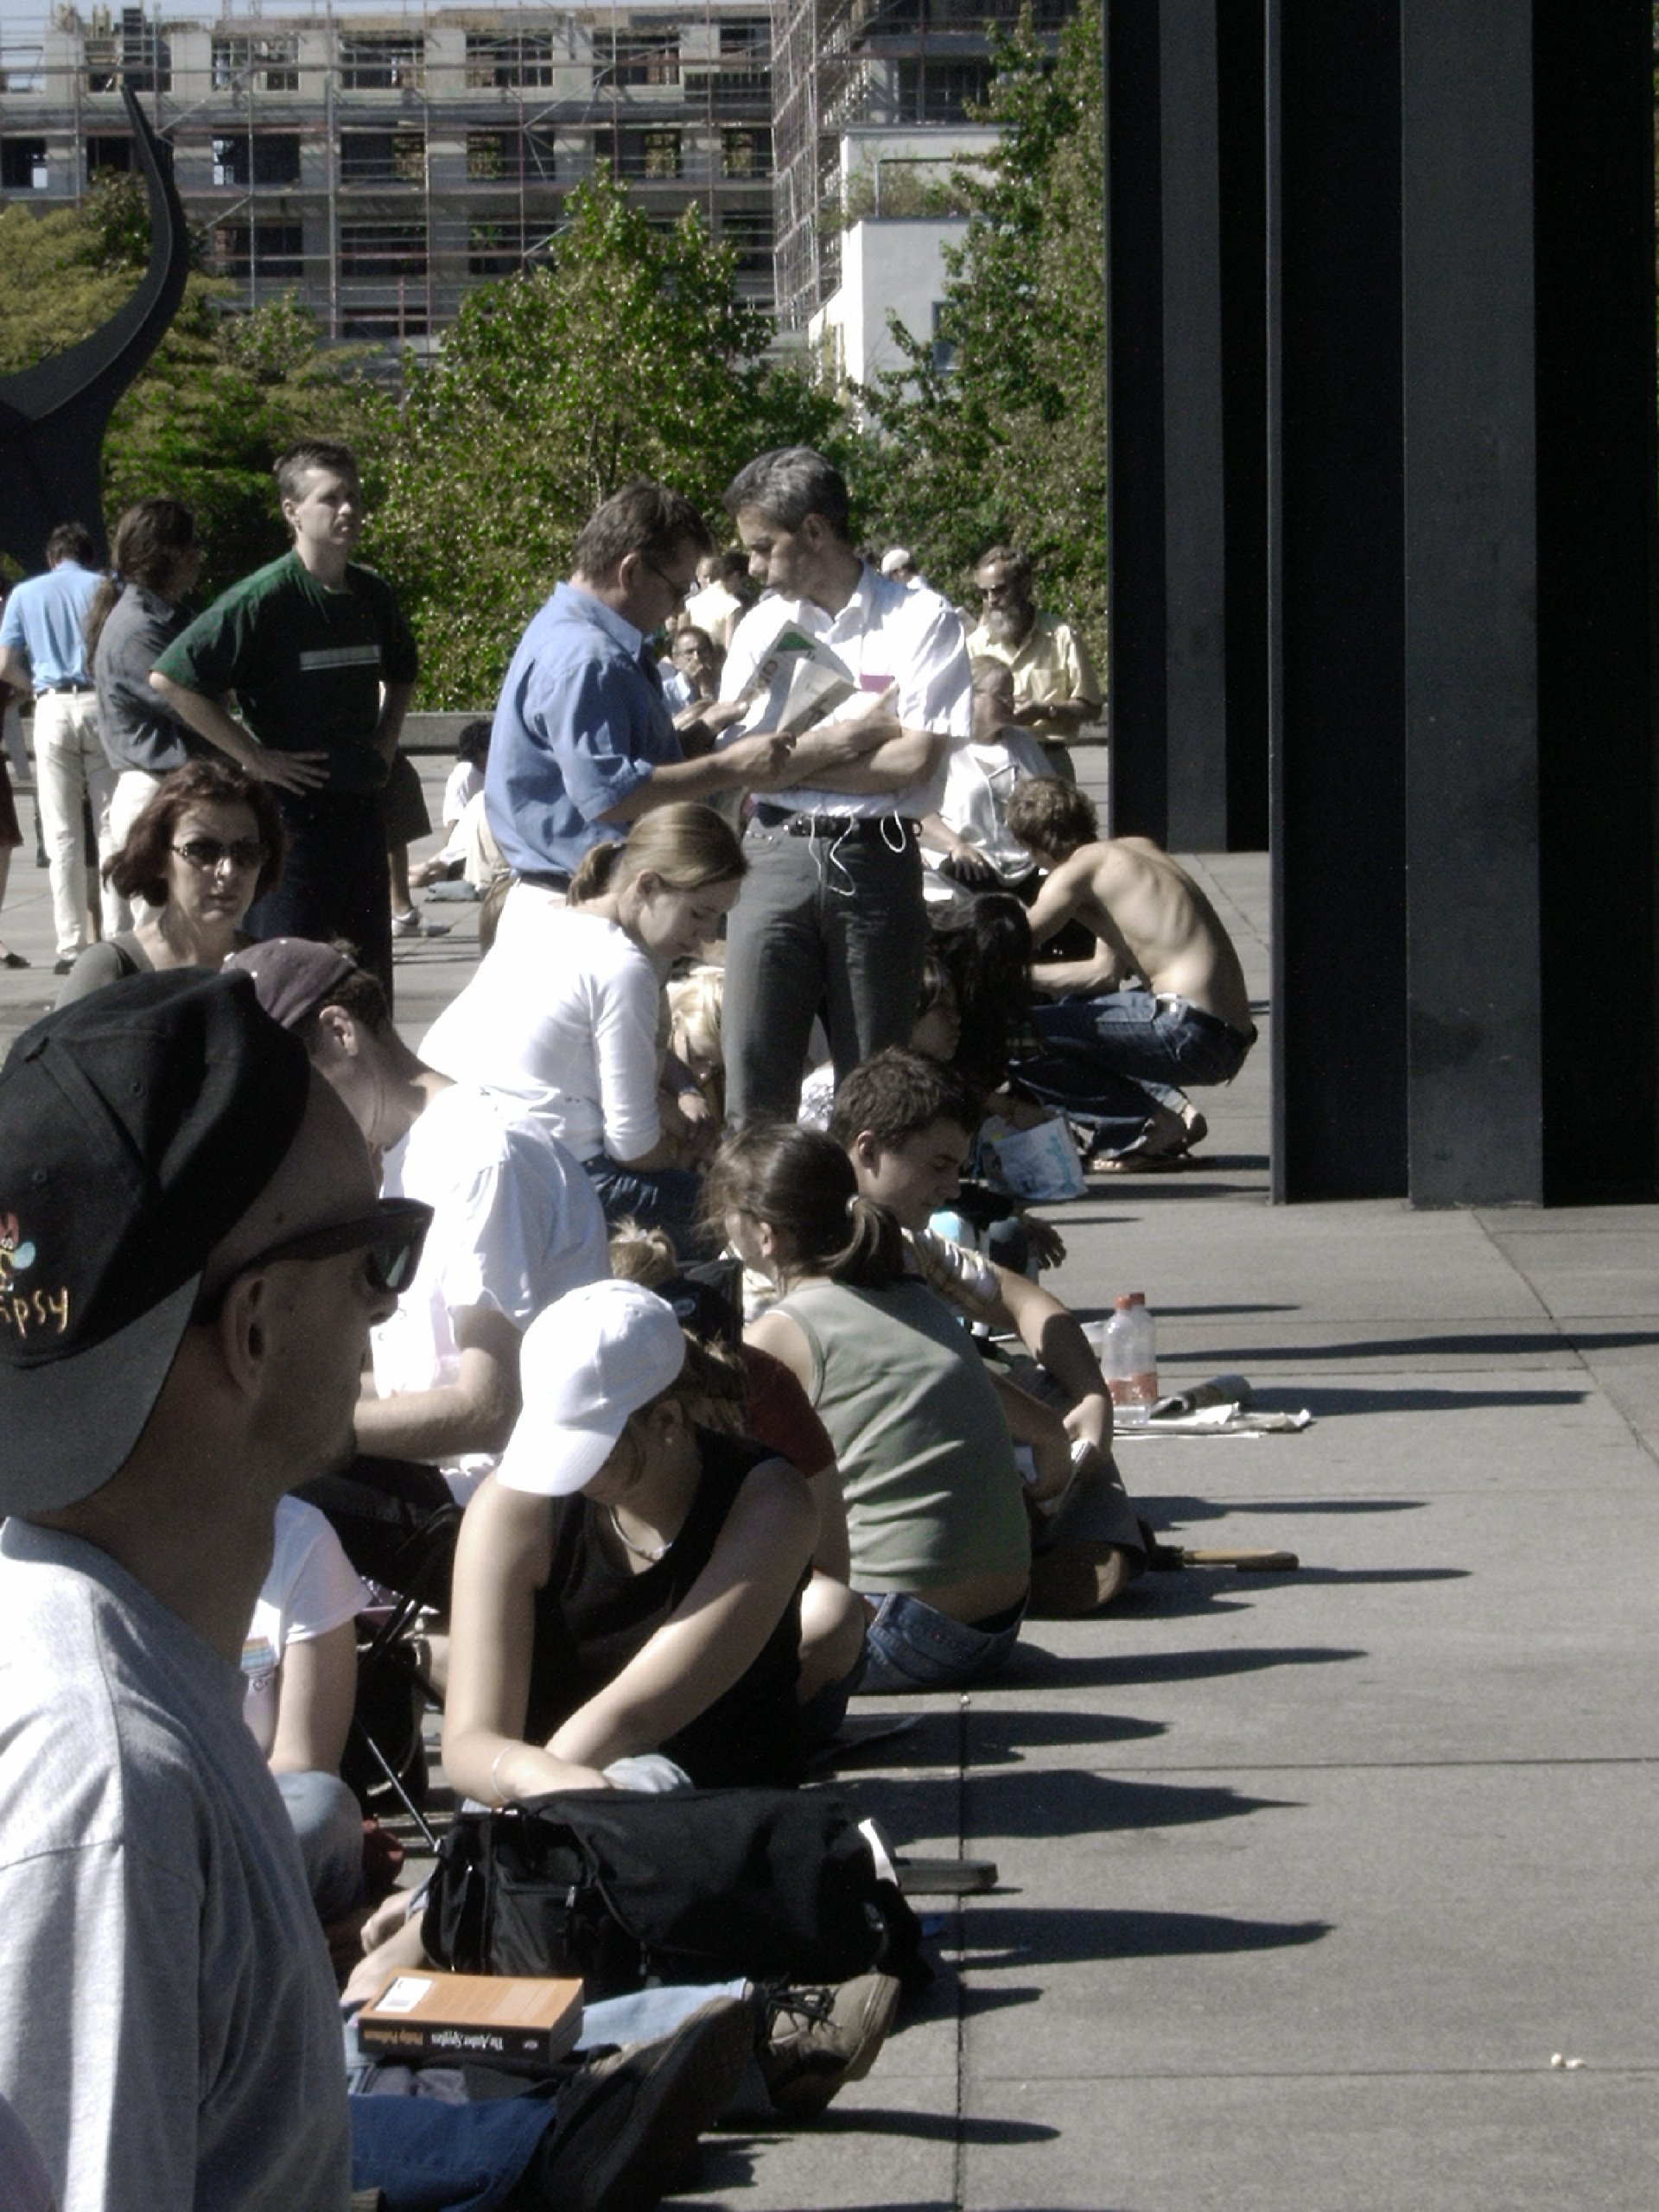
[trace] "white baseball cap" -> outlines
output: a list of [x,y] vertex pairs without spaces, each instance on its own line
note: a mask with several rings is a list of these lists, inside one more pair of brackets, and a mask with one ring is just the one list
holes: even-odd
[[521,1349],[522,1411],[495,1474],[499,1484],[522,1492],[551,1497],[570,1495],[584,1488],[608,1458],[630,1416],[665,1390],[679,1374],[686,1356],[686,1341],[672,1308],[654,1293],[632,1282],[607,1279],[571,1291],[542,1311],[525,1331]]

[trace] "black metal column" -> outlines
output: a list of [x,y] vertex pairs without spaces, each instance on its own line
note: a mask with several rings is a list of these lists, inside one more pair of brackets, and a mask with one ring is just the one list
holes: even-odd
[[1404,780],[1401,740],[1404,685],[1400,282],[1399,26],[1397,0],[1268,0],[1270,651],[1274,871],[1273,1193],[1279,1199],[1402,1193],[1406,1186]]

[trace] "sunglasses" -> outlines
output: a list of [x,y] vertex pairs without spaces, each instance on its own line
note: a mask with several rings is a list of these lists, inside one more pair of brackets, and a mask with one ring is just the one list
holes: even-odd
[[644,565],[674,594],[674,606],[682,605],[696,587],[696,576],[680,584],[648,556],[642,556]]
[[257,840],[241,839],[226,842],[200,836],[173,846],[171,849],[192,866],[205,872],[214,871],[227,861],[238,870],[260,868],[269,857],[269,847]]
[[281,1261],[320,1261],[361,1249],[365,1255],[365,1279],[372,1291],[401,1294],[413,1279],[434,1211],[429,1205],[407,1198],[379,1199],[370,1213],[316,1229],[269,1248],[242,1264],[225,1284],[200,1298],[191,1317],[197,1325],[216,1320],[233,1281]]

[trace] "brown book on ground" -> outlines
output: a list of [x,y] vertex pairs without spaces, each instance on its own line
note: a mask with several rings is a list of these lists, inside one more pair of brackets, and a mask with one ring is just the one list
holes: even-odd
[[582,1984],[579,1979],[469,1975],[404,1972],[395,1976],[358,2018],[359,2037],[364,2050],[416,2063],[476,2061],[512,2069],[549,2066],[569,2050],[580,2033],[582,2018]]

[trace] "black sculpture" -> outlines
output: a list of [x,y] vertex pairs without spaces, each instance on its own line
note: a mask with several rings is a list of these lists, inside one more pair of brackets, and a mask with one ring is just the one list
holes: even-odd
[[68,350],[0,381],[0,545],[30,572],[39,567],[46,537],[60,521],[79,520],[93,532],[100,561],[106,557],[99,479],[103,437],[116,404],[139,373],[173,319],[183,295],[189,261],[186,218],[171,177],[170,151],[156,139],[129,84],[122,93],[148,195],[152,235],[149,263],[137,290],[105,325]]

